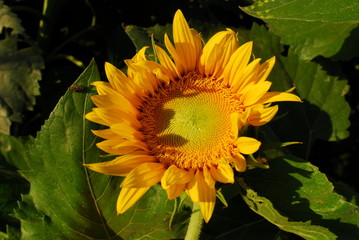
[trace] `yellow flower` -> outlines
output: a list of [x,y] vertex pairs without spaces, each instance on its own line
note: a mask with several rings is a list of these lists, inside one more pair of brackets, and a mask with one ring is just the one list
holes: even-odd
[[179,9],[174,16],[173,27],[174,45],[166,34],[164,41],[170,56],[161,48],[155,45],[155,50],[159,63],[146,59],[145,48],[141,49],[132,59],[125,61],[128,67],[127,75],[109,63],[104,64],[109,82],[94,82],[98,92],[92,99],[97,107],[85,116],[88,120],[110,127],[104,130],[96,130],[92,132],[105,140],[97,144],[100,149],[117,157],[111,161],[84,165],[89,168],[100,173],[118,176],[126,176],[121,185],[121,190],[117,203],[117,212],[121,214],[131,207],[152,186],[160,182],[169,199],[174,199],[185,191],[192,201],[199,203],[204,220],[208,223],[214,209],[216,198],[215,182],[234,183],[234,169],[242,173],[246,168],[246,160],[242,154],[252,154],[258,150],[261,143],[254,138],[239,136],[241,128],[249,125],[260,126],[270,121],[279,109],[276,105],[270,107],[270,103],[280,101],[301,101],[298,97],[290,93],[280,92],[268,92],[272,83],[266,80],[275,62],[274,57],[261,64],[258,58],[249,63],[252,49],[252,41],[239,46],[236,34],[230,29],[216,33],[202,48],[202,41],[197,32],[189,27],[181,11]]

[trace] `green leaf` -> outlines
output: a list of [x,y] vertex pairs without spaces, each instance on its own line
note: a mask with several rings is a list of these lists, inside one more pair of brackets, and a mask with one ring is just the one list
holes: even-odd
[[343,139],[349,136],[349,132],[347,130],[350,124],[349,120],[350,108],[344,97],[348,90],[347,80],[341,80],[337,77],[330,76],[327,72],[325,72],[319,64],[312,62],[306,62],[302,61],[294,54],[290,51],[288,58],[283,63],[287,73],[294,83],[296,87],[296,91],[305,102],[306,124],[311,136],[310,137],[314,139],[317,138],[333,141]]
[[172,25],[170,24],[165,25],[167,26],[156,25],[152,27],[146,28],[144,28],[132,25],[126,26],[125,31],[135,46],[137,51],[146,46],[150,47],[149,48],[147,52],[149,55],[153,54],[152,44],[151,39],[152,34],[156,44],[165,49],[164,46],[163,41],[164,43],[164,37],[165,33],[169,34],[170,37],[172,34]]
[[228,202],[228,208],[217,202],[213,216],[209,223],[203,226],[203,239],[239,239],[243,240],[260,239],[276,239],[275,237],[279,235],[281,230],[279,228],[267,221],[262,217],[251,210],[242,198],[238,195],[238,191],[237,187],[231,184],[227,184],[222,186],[223,193]]
[[336,238],[336,236],[327,229],[323,227],[311,224],[310,220],[305,222],[301,221],[296,221],[284,216],[275,208],[270,200],[264,197],[258,196],[258,194],[247,186],[241,179],[236,182],[244,189],[241,194],[244,200],[251,209],[256,213],[262,216],[269,221],[281,229],[285,231],[294,233],[306,239],[314,239],[312,240],[320,239],[327,240]]
[[345,183],[340,181],[336,181],[331,179],[331,181],[333,184],[335,188],[335,192],[345,197],[346,201],[356,205],[359,205],[359,193],[355,191],[355,190]]
[[245,183],[241,180],[237,181],[242,192],[242,196],[252,210],[264,217],[269,221],[286,231],[294,233],[307,239],[355,239],[359,234],[359,207],[344,200],[344,198],[333,191],[334,187],[328,180],[326,176],[319,171],[318,168],[303,160],[292,156],[285,156],[270,160],[270,169],[266,170],[259,169],[246,172],[244,178]]
[[20,168],[20,173],[31,183],[29,195],[24,195],[15,214],[21,221],[22,239],[82,239],[137,239],[142,238],[161,239],[182,238],[185,225],[175,219],[172,232],[168,230],[168,224],[173,208],[173,201],[168,200],[165,191],[158,186],[153,187],[138,203],[124,214],[117,216],[116,211],[116,201],[120,190],[119,185],[122,178],[95,173],[83,167],[83,163],[101,162],[99,155],[102,154],[95,144],[97,140],[90,130],[99,129],[97,125],[84,119],[84,115],[91,110],[93,106],[90,98],[95,92],[90,83],[99,80],[99,74],[94,60],[75,83],[83,87],[83,91],[68,91],[61,99],[35,139],[27,144],[27,152],[24,160],[26,164],[20,163],[15,164]]
[[[27,156],[29,149],[28,147],[29,143],[33,141],[33,137],[22,137],[18,138],[11,136],[6,135],[4,134],[0,134],[0,152],[5,161],[12,166],[14,166],[19,169],[24,169],[28,168],[28,163],[24,160],[28,157]],[[8,167],[5,169],[9,169]]]
[[28,191],[28,185],[25,181],[18,177],[16,178],[12,177],[7,179],[8,180],[7,182],[3,182],[3,178],[0,184],[0,219],[2,224],[6,225],[15,224],[16,220],[16,219],[12,218],[11,215],[13,213],[13,209],[17,206],[16,202],[20,199],[20,194]]
[[16,14],[12,13],[9,7],[5,5],[4,5],[3,1],[0,1],[0,32],[4,31],[3,30],[3,28],[8,28],[12,29],[12,34],[16,35],[19,34],[23,34],[25,33],[24,29],[21,24],[21,22],[19,18],[17,18]]
[[23,178],[20,175],[13,166],[17,163],[20,165],[23,160],[26,153],[25,151],[24,144],[28,139],[22,138],[17,138],[6,135],[0,133],[0,201],[0,215],[1,229],[6,228],[4,227],[17,226],[20,222],[12,216],[13,213],[13,209],[17,207],[17,201],[21,199],[21,194],[27,193],[29,189],[29,185],[27,181]]
[[22,113],[26,110],[32,110],[35,103],[35,97],[40,94],[38,81],[41,79],[41,69],[43,69],[43,61],[39,49],[33,45],[25,33],[16,15],[11,12],[9,8],[0,1],[0,34],[4,34],[4,38],[0,40],[0,113],[0,132],[9,134],[11,122],[22,122]]
[[14,227],[7,226],[6,231],[8,232],[6,233],[0,232],[0,239],[3,240],[20,240],[21,238],[21,234],[19,230],[20,229],[18,229]]
[[282,56],[283,48],[279,42],[279,38],[267,31],[263,26],[261,27],[255,24],[250,33],[250,39],[254,41],[254,55],[266,59],[276,55],[276,63],[273,70],[269,76],[269,81],[273,82],[272,91],[285,91],[294,86],[296,87],[294,93],[299,95],[305,103],[291,103],[281,104],[280,108],[287,116],[276,121],[272,121],[270,125],[272,129],[281,141],[302,141],[304,150],[303,156],[308,156],[310,148],[316,139],[320,139],[333,141],[346,138],[349,134],[347,130],[350,124],[349,118],[350,110],[350,106],[346,101],[344,96],[348,90],[348,86],[346,80],[339,80],[338,77],[332,76],[322,69],[320,64],[313,62],[308,62],[300,59],[290,48],[288,56]]
[[319,55],[330,57],[337,53],[341,48],[345,40],[353,29],[358,27],[359,19],[359,3],[355,0],[347,0],[343,1],[329,0],[325,1],[317,0],[295,0],[289,1],[285,0],[263,1],[258,0],[252,5],[240,8],[247,13],[263,20],[267,23],[269,28],[277,35],[281,37],[282,43],[290,45],[294,47],[294,53],[298,54],[302,60],[309,60]]

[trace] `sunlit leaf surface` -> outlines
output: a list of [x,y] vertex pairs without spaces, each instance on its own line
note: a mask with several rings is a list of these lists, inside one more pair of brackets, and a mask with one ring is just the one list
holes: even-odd
[[259,0],[252,5],[242,8],[245,12],[266,22],[271,30],[277,35],[281,37],[281,42],[290,45],[294,47],[294,52],[299,55],[301,59],[309,60],[319,55],[330,57],[337,53],[340,49],[345,40],[353,29],[358,27],[359,19],[359,6],[358,1],[354,0],[339,1],[333,0],[322,1],[320,0],[290,0],[292,1],[283,0],[263,1]]

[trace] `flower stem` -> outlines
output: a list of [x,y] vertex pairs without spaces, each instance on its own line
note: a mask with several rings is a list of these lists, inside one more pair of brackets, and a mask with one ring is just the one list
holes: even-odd
[[200,204],[196,202],[193,202],[192,213],[190,221],[187,232],[185,238],[185,240],[198,240],[200,236],[203,220],[203,219],[200,208]]

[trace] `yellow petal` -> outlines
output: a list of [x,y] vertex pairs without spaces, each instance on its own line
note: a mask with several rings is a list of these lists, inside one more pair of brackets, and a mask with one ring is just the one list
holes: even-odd
[[136,87],[133,85],[132,80],[129,79],[122,71],[118,69],[110,63],[106,62],[105,67],[106,75],[113,89],[114,89],[120,94],[129,100],[133,105],[137,107],[141,103],[137,96],[136,95]]
[[103,95],[120,95],[120,93],[113,88],[112,87],[110,83],[101,81],[97,81],[90,84],[94,86],[95,86],[98,93],[98,94]]
[[160,80],[161,80],[166,83],[167,86],[170,82],[170,80],[175,80],[170,78],[171,75],[168,72],[167,74],[168,70],[166,73],[161,68],[157,68],[152,71],[155,76]]
[[162,187],[165,189],[171,185],[176,184],[183,184],[187,183],[192,180],[194,175],[193,171],[189,171],[182,169],[181,169],[174,165],[171,165],[166,171],[161,180]]
[[251,86],[255,84],[257,79],[257,74],[259,66],[260,58],[257,58],[246,66],[239,75],[236,75],[231,85],[232,90],[235,92],[241,93],[242,92],[244,88]]
[[215,71],[216,65],[219,60],[220,56],[220,50],[218,45],[212,46],[207,43],[203,49],[204,51],[200,59],[199,70],[201,74],[211,77]]
[[230,164],[223,163],[219,163],[217,167],[211,167],[210,170],[211,175],[216,181],[224,183],[234,183],[234,176],[233,169],[228,165]]
[[123,188],[120,193],[117,202],[117,213],[120,214],[124,213],[126,211],[131,207],[147,192],[150,187],[145,187],[143,188]]
[[261,144],[261,142],[253,138],[247,137],[239,137],[235,142],[235,146],[236,144],[238,148],[240,153],[247,154],[251,154],[257,151],[259,148]]
[[243,155],[239,153],[238,153],[234,155],[232,159],[229,159],[229,160],[234,166],[236,170],[236,171],[240,172],[244,172],[246,169],[246,161]]
[[100,117],[93,111],[88,113],[85,116],[86,120],[87,118],[88,120],[102,125],[109,126],[109,124]]
[[150,47],[146,46],[144,47],[142,47],[135,55],[131,60],[134,62],[139,62],[148,60],[146,58],[146,53],[145,55],[146,50]]
[[[126,140],[125,142],[112,146],[112,154],[118,155],[122,155],[127,154],[136,150],[141,150],[148,151],[147,146],[144,142],[140,141],[132,140]],[[98,147],[100,148],[99,145]],[[111,153],[110,151],[109,153]]]
[[214,76],[218,77],[223,74],[224,69],[234,52],[238,49],[239,45],[238,39],[236,33],[231,30],[232,29],[227,28],[227,35],[228,39],[226,39],[226,43],[223,53],[223,58],[222,56],[221,62],[218,67],[213,74]]
[[112,96],[110,95],[94,95],[90,97],[92,101],[97,107],[101,108],[112,107],[119,107],[117,106],[119,105],[115,106],[114,105],[112,101],[108,96]]
[[237,37],[235,33],[230,29],[225,30],[227,31],[222,31],[215,34],[206,44],[203,49],[202,55],[200,59],[199,69],[201,73],[207,75],[205,76],[210,76],[219,77],[223,72],[224,67],[226,66],[230,58],[233,53],[239,46]]
[[238,137],[238,133],[241,128],[246,125],[247,125],[247,121],[250,114],[251,109],[249,108],[245,108],[247,109],[243,112],[235,112],[230,115],[231,125],[231,129],[232,135],[235,139]]
[[239,137],[238,136],[239,128],[238,119],[240,118],[240,114],[239,112],[235,112],[230,115],[231,127],[232,136],[235,138]]
[[[197,60],[201,54],[203,46],[203,44],[202,46],[203,41],[200,36],[200,34],[194,29],[192,28],[190,29],[191,31],[194,43],[195,50],[196,56]],[[197,61],[196,64],[197,65],[198,65]]]
[[181,10],[177,10],[174,16],[173,25],[173,36],[175,44],[178,43],[184,42],[185,43],[193,43],[193,37],[192,33],[184,16]]
[[215,189],[210,192],[208,192],[207,200],[202,202],[199,202],[203,218],[206,223],[208,223],[210,219],[211,218],[215,207],[216,195]]
[[94,108],[93,111],[96,115],[100,117],[106,124],[108,126],[121,122],[122,117],[127,116],[128,116],[128,114],[120,110],[115,110],[103,108]]
[[118,123],[110,126],[113,132],[122,137],[128,139],[134,139],[143,140],[144,138],[143,134],[136,129],[129,125],[125,123]]
[[224,81],[229,83],[231,85],[234,80],[235,80],[236,76],[240,76],[241,75],[243,70],[247,65],[251,55],[252,49],[252,42],[248,42],[236,49],[229,60],[228,64],[226,66],[223,73],[224,79]]
[[100,130],[91,130],[93,133],[94,134],[99,137],[105,139],[109,139],[118,137],[118,135],[113,132],[109,127],[108,129]]
[[129,140],[122,138],[111,138],[111,139],[100,142],[96,144],[97,147],[106,152],[111,154],[118,155],[122,155],[127,154],[136,150],[143,150],[147,151],[147,147],[145,143],[142,142],[137,140]]
[[179,74],[177,69],[174,63],[171,59],[163,49],[156,45],[155,47],[157,55],[158,58],[161,64],[164,68],[168,69],[171,75],[170,74],[170,79],[173,80],[179,77]]
[[147,94],[145,93],[149,92],[154,95],[154,91],[157,89],[160,82],[154,75],[151,71],[148,71],[148,66],[147,62],[143,61],[137,62],[133,62],[130,60],[125,60],[125,62],[128,68],[127,72],[130,78],[133,79],[134,84],[138,86],[138,89],[136,93],[142,93],[142,95]]
[[118,176],[126,176],[131,171],[135,168],[144,163],[149,162],[154,162],[156,161],[155,157],[151,156],[148,155],[148,152],[137,151],[136,154],[130,154],[115,158],[114,160],[105,162],[89,164],[84,164],[86,167],[94,171],[109,175]]
[[205,221],[206,222],[208,222],[212,215],[214,209],[216,198],[216,191],[214,187],[215,186],[208,186],[205,180],[205,177],[203,172],[199,170],[198,169],[195,175],[195,176],[191,182],[187,184],[186,191],[187,193],[190,198],[195,202],[199,202],[200,204],[202,214]]
[[118,155],[119,155],[118,151],[115,149],[113,149],[113,146],[115,146],[124,142],[127,141],[127,140],[119,138],[112,138],[108,140],[107,140],[97,143],[96,144],[97,147],[106,152],[111,154]]
[[177,52],[175,48],[172,44],[167,34],[166,33],[164,39],[165,45],[168,51],[173,59],[175,63],[176,69],[177,69],[176,72],[178,72],[179,77],[181,78],[181,74],[185,72],[184,68],[182,67],[182,63],[180,57]]
[[95,96],[91,96],[91,98],[93,102],[97,107],[102,108],[108,108],[117,109],[123,111],[127,113],[131,113],[137,115],[138,111],[136,107],[132,105],[128,99],[121,95],[93,95]]
[[210,191],[208,190],[214,188],[214,184],[213,186],[208,186],[208,184],[206,182],[205,177],[203,171],[199,170],[197,170],[194,177],[192,179],[187,185],[186,187],[186,191],[191,200],[195,202],[205,201],[207,194],[203,194],[205,193],[203,192]]
[[186,185],[187,184],[175,184],[171,185],[167,188],[165,189],[167,194],[168,199],[171,200],[176,198],[180,196],[182,193]]
[[271,71],[274,66],[276,59],[274,55],[273,57],[267,60],[267,61],[260,65],[259,70],[258,77],[258,82],[262,82],[266,80]]
[[252,109],[252,110],[249,117],[248,116],[248,121],[251,125],[256,126],[261,126],[271,121],[276,114],[278,110],[278,106],[277,105],[270,107],[266,107],[265,109],[263,105],[260,105],[256,107]]
[[194,35],[189,27],[187,22],[183,15],[183,13],[179,10],[177,10],[174,17],[173,24],[173,37],[176,50],[178,56],[183,69],[183,71],[187,72],[192,71],[196,68],[198,57],[198,50],[196,49],[197,45],[194,39]]
[[302,101],[298,96],[291,93],[283,92],[268,92],[257,102],[262,104],[275,102],[286,101],[302,102]]
[[138,188],[149,187],[154,185],[160,181],[166,169],[165,170],[164,164],[151,162],[152,163],[145,163],[140,165],[131,171],[124,180],[121,184],[121,187],[126,188]]
[[100,142],[96,143],[97,147],[101,148],[102,150],[102,146],[108,146],[112,148],[113,147],[117,145],[125,142],[128,141],[128,140],[118,136],[117,134],[116,137],[108,139],[105,140]]
[[183,191],[186,184],[187,183],[192,180],[194,175],[193,171],[189,171],[182,169],[179,168],[174,165],[171,165],[166,171],[162,178],[161,179],[161,184],[162,186],[166,191],[169,199],[173,199],[179,196]]
[[106,124],[103,125],[110,126],[119,123],[126,122],[137,129],[141,127],[141,124],[133,114],[129,114],[121,110],[114,109],[100,108],[94,108],[93,111],[96,115],[102,119]]
[[209,169],[208,167],[204,167],[203,170],[204,179],[206,183],[210,188],[214,188],[215,186],[215,181],[211,174]]
[[259,83],[251,86],[243,90],[243,94],[241,97],[244,106],[250,106],[255,104],[266,94],[270,87],[272,83],[268,81],[264,81],[264,82]]
[[128,79],[126,75],[120,70],[115,67],[115,66],[108,62],[105,62],[105,70],[107,78],[109,81],[111,86],[118,91],[122,89],[123,89],[123,83],[128,81]]

